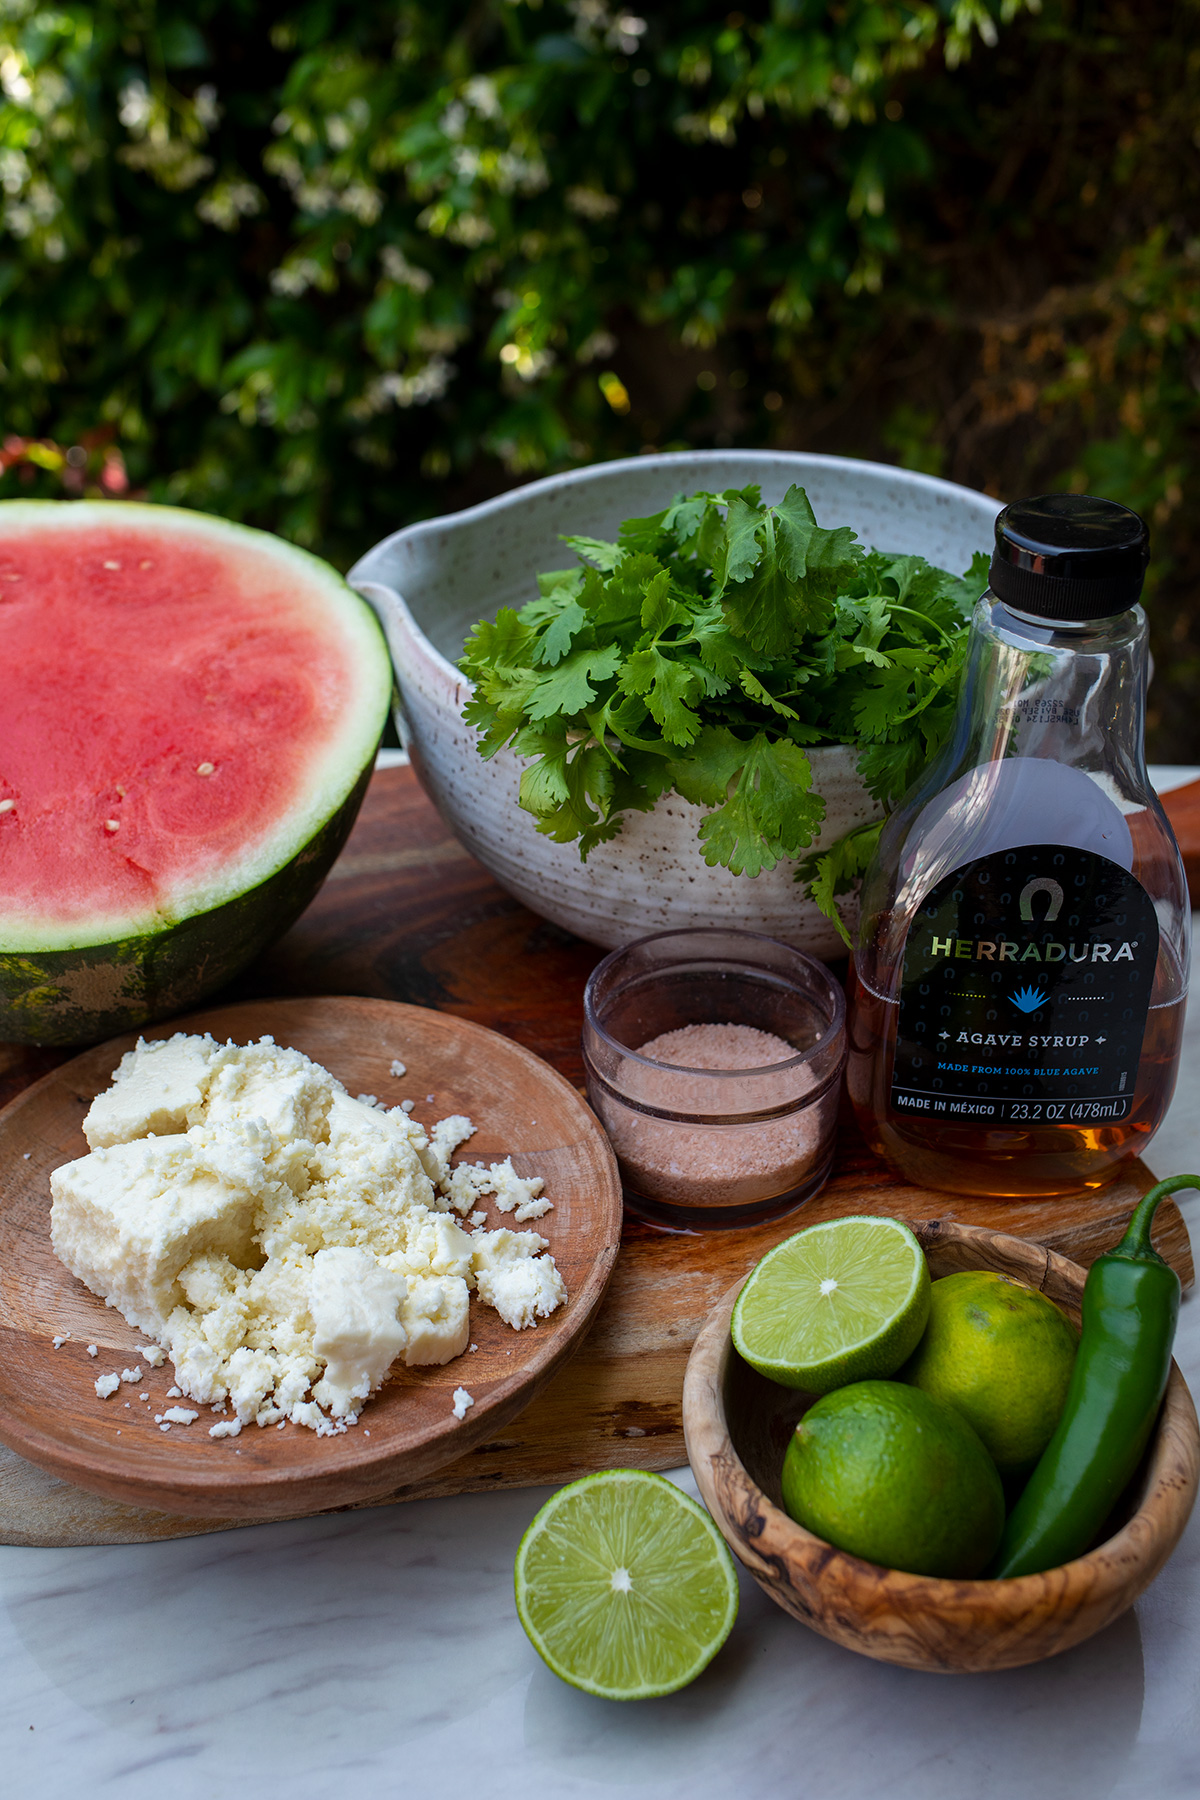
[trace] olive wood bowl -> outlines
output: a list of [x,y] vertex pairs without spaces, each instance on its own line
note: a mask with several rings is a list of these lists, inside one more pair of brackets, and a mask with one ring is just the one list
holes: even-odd
[[[1195,1501],[1200,1473],[1200,1430],[1189,1390],[1174,1363],[1160,1417],[1138,1474],[1109,1522],[1115,1532],[1075,1561],[1041,1573],[1003,1581],[937,1579],[885,1568],[840,1551],[794,1522],[783,1509],[780,1476],[787,1439],[814,1397],[784,1388],[749,1369],[732,1347],[729,1323],[741,1280],[714,1307],[690,1354],[684,1387],[683,1418],[689,1461],[706,1504],[731,1548],[770,1598],[799,1621],[843,1646],[882,1661],[934,1673],[984,1672],[1030,1664],[1070,1648],[1107,1626],[1134,1603],[1165,1563],[1182,1534]],[[1029,1241],[987,1230],[936,1220],[912,1225],[925,1251],[933,1278],[976,1267],[1008,1274],[1045,1293],[1077,1322],[1086,1269]]]

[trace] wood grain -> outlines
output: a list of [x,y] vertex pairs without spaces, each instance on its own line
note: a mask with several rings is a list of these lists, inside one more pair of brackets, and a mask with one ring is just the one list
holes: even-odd
[[[341,998],[252,1002],[190,1016],[183,1026],[244,1043],[268,1033],[327,1067],[351,1092],[417,1100],[422,1121],[464,1112],[478,1126],[468,1153],[491,1162],[511,1153],[517,1173],[542,1176],[554,1209],[540,1222],[569,1292],[566,1304],[534,1328],[514,1333],[491,1307],[471,1305],[472,1353],[440,1367],[394,1368],[356,1430],[328,1439],[293,1424],[212,1442],[206,1410],[191,1428],[157,1429],[173,1377],[169,1363],[103,1402],[93,1391],[97,1374],[137,1364],[138,1333],[65,1270],[49,1243],[49,1171],[88,1150],[79,1126],[87,1107],[133,1039],[122,1039],[90,1051],[44,1077],[0,1118],[0,1440],[39,1467],[112,1500],[197,1517],[271,1518],[366,1501],[429,1475],[506,1427],[563,1364],[586,1332],[610,1278],[620,1238],[621,1198],[615,1159],[594,1118],[568,1083],[530,1053],[479,1026],[423,1009],[372,1000]],[[475,1402],[461,1422],[453,1414],[453,1392],[461,1383]],[[389,1074],[393,1058],[408,1066],[403,1080]],[[71,1334],[57,1350],[51,1339]]]
[[[950,1581],[886,1570],[836,1549],[792,1521],[782,1509],[780,1475],[787,1439],[810,1399],[757,1376],[732,1350],[728,1324],[741,1283],[734,1283],[714,1310],[698,1338],[687,1369],[683,1406],[689,1458],[702,1495],[728,1542],[765,1592],[787,1612],[827,1638],[869,1657],[904,1667],[938,1673],[987,1672],[1037,1662],[1082,1642],[1125,1612],[1159,1571],[1184,1532],[1200,1483],[1200,1431],[1188,1389],[1174,1363],[1163,1409],[1138,1485],[1114,1534],[1083,1557],[1054,1570],[1005,1581]],[[916,1228],[935,1277],[968,1268],[991,1268],[1036,1286],[1077,1317],[1086,1272],[1081,1266],[1038,1246],[998,1233],[941,1221]]]
[[1182,856],[1193,908],[1200,907],[1200,781],[1195,781],[1162,796],[1162,804],[1177,838]]
[[[556,1482],[605,1466],[674,1467],[685,1461],[681,1413],[683,1375],[692,1341],[722,1292],[775,1242],[807,1221],[850,1212],[892,1212],[912,1219],[967,1222],[1036,1239],[1085,1264],[1116,1239],[1150,1175],[1137,1163],[1103,1193],[1049,1201],[974,1201],[908,1188],[866,1150],[847,1105],[841,1117],[835,1175],[826,1189],[793,1218],[747,1231],[673,1237],[627,1220],[613,1280],[582,1350],[508,1427],[433,1474],[396,1487],[385,1498],[394,1500]],[[313,905],[280,943],[253,965],[226,999],[340,992],[404,1001],[488,1025],[543,1057],[577,1088],[581,1082],[580,1034],[583,982],[602,953],[545,923],[510,899],[454,840],[406,768],[377,774],[346,849]],[[238,1520],[183,1520],[99,1499],[48,1476],[0,1447],[0,1541],[31,1543],[127,1542],[222,1528]],[[0,1045],[0,1100],[11,1097],[66,1060],[60,1051]],[[1159,1208],[1155,1239],[1189,1286],[1194,1276],[1186,1229],[1172,1201]]]

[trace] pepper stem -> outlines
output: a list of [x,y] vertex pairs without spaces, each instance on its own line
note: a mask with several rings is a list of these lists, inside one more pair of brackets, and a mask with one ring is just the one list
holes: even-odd
[[1134,1210],[1123,1238],[1110,1254],[1149,1259],[1161,1260],[1151,1244],[1151,1228],[1158,1205],[1164,1198],[1180,1189],[1189,1187],[1200,1189],[1200,1175],[1182,1174],[1161,1181],[1145,1194]]

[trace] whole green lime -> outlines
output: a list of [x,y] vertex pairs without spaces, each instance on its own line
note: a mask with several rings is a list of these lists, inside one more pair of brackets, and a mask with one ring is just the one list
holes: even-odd
[[975,1432],[960,1414],[921,1390],[893,1381],[864,1381],[836,1390],[817,1401],[799,1422],[786,1451],[782,1480],[784,1507],[799,1524],[838,1548],[888,1568],[947,1578],[971,1578],[987,1565],[999,1542],[1004,1520],[1004,1495],[996,1468]]
[[899,1377],[959,1410],[979,1435],[1003,1476],[1020,1477],[1033,1468],[1054,1432],[1064,1404],[1078,1343],[1075,1327],[1057,1307],[1041,1293],[998,1273],[974,1269],[942,1278],[932,1283],[930,1315],[923,1337]]

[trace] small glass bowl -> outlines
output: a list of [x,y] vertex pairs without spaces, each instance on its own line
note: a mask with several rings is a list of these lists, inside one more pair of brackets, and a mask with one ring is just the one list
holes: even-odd
[[[588,1097],[618,1157],[626,1204],[653,1224],[684,1230],[743,1226],[786,1214],[821,1189],[832,1167],[840,1084],[846,1058],[845,999],[841,988],[824,964],[772,938],[746,931],[700,928],[656,933],[613,952],[595,968],[585,989],[583,1047]],[[690,1026],[748,1026],[783,1040],[795,1054],[754,1067],[700,1068],[644,1055],[643,1048],[662,1036]],[[686,1041],[667,1053],[687,1055]]]

